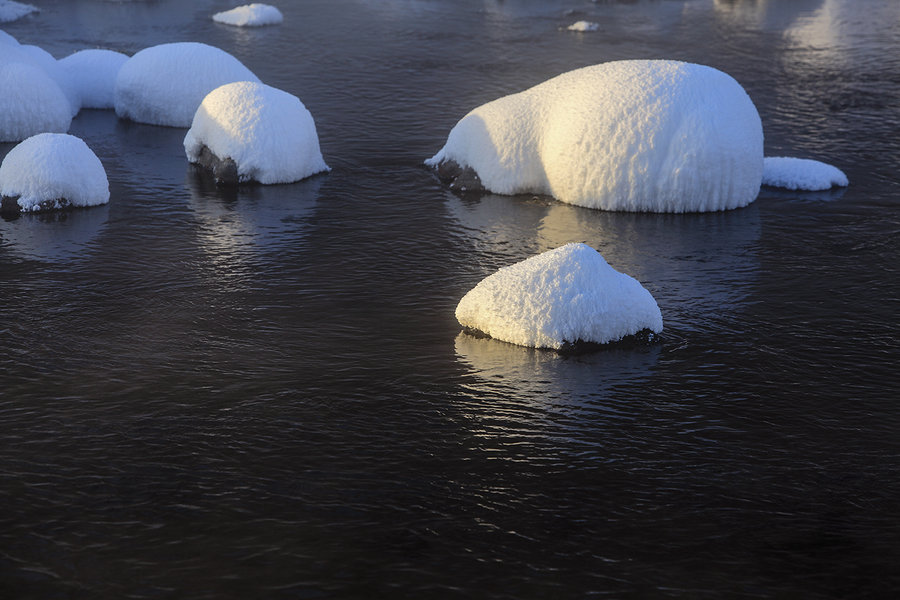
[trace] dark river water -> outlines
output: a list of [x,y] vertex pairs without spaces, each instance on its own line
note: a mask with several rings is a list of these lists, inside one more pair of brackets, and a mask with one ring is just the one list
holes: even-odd
[[[189,168],[182,145],[185,130],[118,121],[113,111],[82,111],[71,125],[106,165],[112,199],[107,207],[0,221],[0,594],[5,599],[717,598],[837,599],[898,597],[900,593],[900,38],[900,3],[895,0],[675,0],[587,1],[315,0],[279,3],[286,20],[281,26],[247,30],[214,24],[209,15],[236,5],[222,0],[133,2],[32,0],[43,12],[1,27],[23,43],[40,45],[57,57],[98,45],[130,54],[159,42],[202,41],[231,52],[267,83],[299,96],[314,116],[329,173],[293,185],[217,190]],[[421,163],[441,148],[452,125],[471,108],[577,67],[627,58],[672,58],[708,64],[735,76],[757,104],[764,125],[766,154],[817,158],[845,170],[851,186],[824,194],[764,191],[750,207],[722,213],[679,215],[607,213],[528,196],[461,198],[447,191]],[[657,299],[666,325],[659,344],[565,357],[464,335],[453,314],[461,295],[498,268],[574,240],[595,246],[614,267],[639,279]],[[563,27],[581,19],[598,22],[599,32],[574,34]]]

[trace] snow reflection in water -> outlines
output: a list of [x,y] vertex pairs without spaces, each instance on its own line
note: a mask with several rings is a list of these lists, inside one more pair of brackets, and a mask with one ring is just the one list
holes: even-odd
[[0,240],[4,246],[8,245],[13,252],[21,257],[60,263],[79,259],[89,252],[89,245],[105,227],[109,216],[109,205],[88,208],[23,214],[14,218],[0,218]]

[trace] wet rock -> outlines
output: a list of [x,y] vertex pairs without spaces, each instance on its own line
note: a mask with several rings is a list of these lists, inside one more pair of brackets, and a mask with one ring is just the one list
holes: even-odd
[[236,185],[242,182],[238,173],[238,168],[235,162],[229,157],[222,159],[215,155],[205,144],[201,149],[197,160],[195,164],[211,172],[217,184],[222,185]]
[[[18,202],[19,196],[12,197],[3,195],[0,199],[0,215],[7,216],[15,216],[21,214],[22,210]],[[42,201],[29,212],[42,212],[46,211],[68,209],[73,207],[70,201],[64,198],[47,200]]]
[[436,172],[439,179],[444,183],[449,185],[450,189],[460,192],[469,192],[480,193],[486,191],[484,186],[480,178],[474,169],[468,166],[462,167],[456,161],[450,160],[445,160],[438,164]]

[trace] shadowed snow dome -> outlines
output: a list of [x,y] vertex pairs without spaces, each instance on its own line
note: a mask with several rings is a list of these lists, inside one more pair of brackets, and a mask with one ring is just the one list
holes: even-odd
[[669,60],[616,61],[567,72],[520,93],[500,98],[474,109],[452,128],[444,147],[425,163],[437,167],[453,164],[474,170],[486,190],[501,194],[533,193],[548,194],[567,203],[607,210],[661,212],[693,212],[722,210],[744,206],[756,199],[761,181],[763,160],[763,135],[761,122],[755,106],[742,87],[728,75],[710,67]]
[[183,42],[154,46],[140,51],[123,64],[116,79],[115,96],[115,111],[121,117],[144,123],[178,127],[190,127],[194,114],[205,96],[219,86],[238,81],[259,81],[257,77],[238,60],[223,50],[201,43]]
[[[47,132],[62,133],[68,131],[73,114],[71,105],[60,87],[44,70],[32,63],[20,62],[7,62],[0,56],[0,138],[0,142],[16,142],[38,133]],[[12,46],[0,48],[0,53],[6,53]]]
[[115,107],[115,87],[118,74],[121,68],[129,58],[127,55],[114,51],[101,49],[89,49],[76,52],[60,60],[59,65],[62,78],[70,93],[77,98],[82,108],[108,109]]
[[[289,183],[329,169],[322,157],[313,117],[296,96],[260,83],[238,82],[221,86],[206,96],[194,117],[192,125],[183,140],[188,161],[206,165],[211,159],[217,164],[229,158],[237,168],[236,182],[257,181],[264,184]],[[206,147],[215,157],[204,157]]]
[[662,317],[655,299],[637,280],[612,268],[596,250],[584,244],[571,243],[501,269],[483,280],[463,297],[456,308],[456,317],[462,326],[483,332],[494,338],[519,345],[559,349],[568,343],[583,342],[604,343],[616,341],[647,329],[655,333],[662,331]]
[[227,11],[217,13],[212,16],[213,20],[219,23],[235,26],[261,26],[283,23],[283,14],[275,7],[270,5],[258,3],[252,3],[252,4],[240,6]]
[[14,199],[19,210],[29,212],[76,206],[84,207],[108,203],[110,197],[107,177],[103,165],[90,148],[79,138],[66,134],[43,133],[29,138],[14,147],[6,156],[0,166],[0,194],[3,198],[3,209],[8,212]]

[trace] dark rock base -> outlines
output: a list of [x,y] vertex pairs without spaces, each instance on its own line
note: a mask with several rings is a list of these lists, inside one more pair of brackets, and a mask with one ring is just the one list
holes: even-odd
[[480,178],[473,168],[467,166],[463,167],[453,160],[445,160],[438,164],[436,171],[438,177],[443,183],[448,184],[451,190],[459,192],[470,193],[483,193],[487,192]]
[[[538,348],[538,350],[552,351],[564,356],[572,356],[596,352],[608,349],[627,349],[648,346],[660,341],[660,335],[655,333],[648,329],[644,329],[632,335],[626,336],[620,340],[604,343],[599,343],[581,340],[571,342],[565,341],[560,349],[546,348]],[[464,327],[463,332],[468,335],[481,339],[493,339],[490,335],[478,329]]]
[[237,185],[244,182],[239,178],[237,164],[230,158],[221,159],[212,152],[209,148],[204,145],[201,148],[200,154],[195,164],[211,172],[217,185]]
[[[19,196],[12,197],[3,195],[0,199],[0,215],[7,217],[12,217],[20,215],[22,211],[18,203]],[[39,203],[37,209],[27,212],[40,212],[54,210],[63,210],[73,208],[71,203],[68,199],[62,198],[57,199],[46,200]]]

